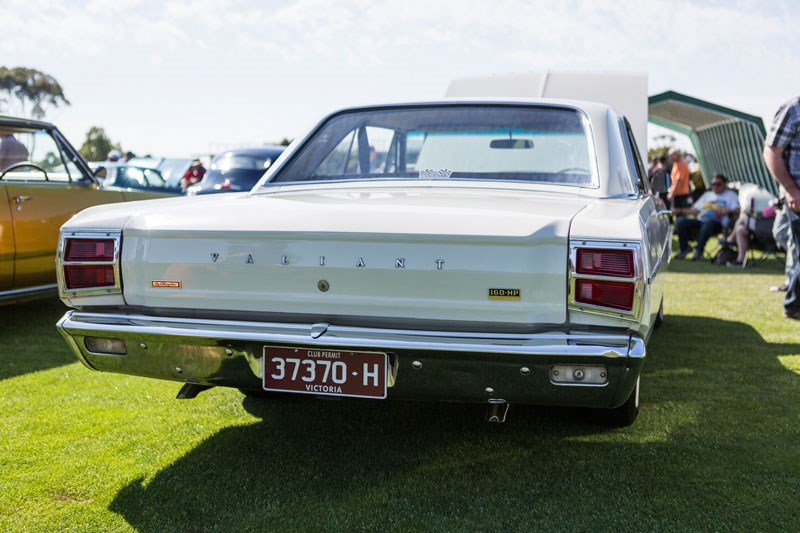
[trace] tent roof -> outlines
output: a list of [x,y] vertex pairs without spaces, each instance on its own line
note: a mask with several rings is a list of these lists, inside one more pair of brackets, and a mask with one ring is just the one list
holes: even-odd
[[708,183],[714,173],[722,173],[731,181],[753,183],[777,195],[778,188],[763,162],[762,153],[766,134],[763,122],[759,117],[672,91],[669,91],[649,97],[649,122],[688,136],[692,143],[703,173],[704,180]]

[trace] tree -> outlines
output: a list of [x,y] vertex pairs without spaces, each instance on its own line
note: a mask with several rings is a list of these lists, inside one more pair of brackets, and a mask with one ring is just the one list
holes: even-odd
[[122,151],[119,143],[114,144],[107,135],[103,127],[92,126],[88,131],[86,135],[86,139],[79,150],[80,154],[88,161],[101,161],[105,160],[109,152],[114,149]]
[[49,106],[56,108],[61,104],[71,105],[65,96],[62,88],[55,78],[38,70],[24,67],[16,67],[12,68],[0,67],[0,94],[6,93],[0,97],[0,108],[11,115],[28,116],[28,105],[30,105],[30,116],[39,119],[44,118]]

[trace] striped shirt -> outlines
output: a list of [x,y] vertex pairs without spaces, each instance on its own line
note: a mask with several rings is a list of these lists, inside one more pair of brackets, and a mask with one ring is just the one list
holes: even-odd
[[781,106],[775,116],[765,141],[767,146],[783,149],[783,158],[790,174],[794,179],[798,186],[800,186],[800,97],[796,97]]

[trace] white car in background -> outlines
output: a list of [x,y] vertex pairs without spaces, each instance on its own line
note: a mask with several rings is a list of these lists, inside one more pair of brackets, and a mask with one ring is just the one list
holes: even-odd
[[236,387],[246,392],[474,402],[487,404],[490,420],[504,420],[509,403],[590,407],[612,425],[629,425],[639,413],[639,378],[646,354],[646,343],[663,314],[662,275],[670,258],[671,232],[666,209],[652,193],[628,122],[607,105],[583,101],[465,99],[344,109],[330,115],[283,153],[252,192],[89,208],[62,227],[58,257],[60,296],[72,308],[57,325],[79,359],[90,369],[173,380],[184,384],[178,397],[189,398],[211,386]]

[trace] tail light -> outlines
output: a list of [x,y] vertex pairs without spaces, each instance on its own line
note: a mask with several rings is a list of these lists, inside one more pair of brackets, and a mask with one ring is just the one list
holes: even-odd
[[114,239],[82,239],[70,238],[66,240],[64,258],[64,262],[83,261],[113,261],[114,257]]
[[59,267],[58,276],[62,293],[78,293],[83,294],[95,292],[104,294],[120,292],[119,261],[119,254],[120,234],[103,232],[102,234],[82,233],[72,233],[62,234],[59,256]]
[[68,289],[81,289],[93,287],[113,287],[115,284],[114,267],[111,265],[64,265],[64,271],[65,287]]
[[636,298],[642,283],[639,245],[634,243],[596,243],[582,242],[572,246],[570,281],[572,295],[570,309],[594,313],[606,314],[617,317],[636,317],[639,311]]
[[577,250],[576,270],[580,274],[619,277],[633,277],[634,273],[634,262],[632,250],[615,250],[587,248],[582,248]]
[[633,310],[634,292],[634,283],[628,283],[597,280],[580,279],[576,281],[576,293],[575,298],[577,302],[593,305],[629,311]]

